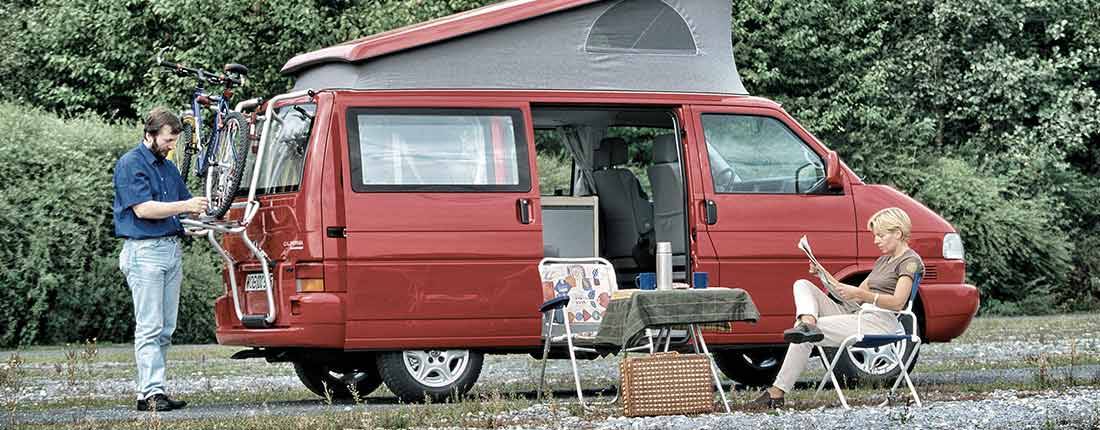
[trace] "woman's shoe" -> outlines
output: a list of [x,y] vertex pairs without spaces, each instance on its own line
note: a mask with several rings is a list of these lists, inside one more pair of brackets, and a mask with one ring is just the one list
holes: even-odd
[[808,342],[813,343],[822,341],[824,336],[820,329],[814,325],[808,324],[804,322],[800,321],[797,325],[790,329],[784,330],[783,335],[784,341],[794,344],[806,343]]
[[783,407],[785,402],[784,398],[772,398],[767,390],[766,390],[757,398],[745,405],[751,409],[778,409]]

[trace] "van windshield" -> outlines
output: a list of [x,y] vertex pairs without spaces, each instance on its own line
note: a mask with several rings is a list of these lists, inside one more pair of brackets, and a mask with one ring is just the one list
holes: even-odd
[[[316,104],[285,105],[276,110],[276,116],[281,120],[273,123],[269,132],[269,141],[265,149],[257,184],[256,195],[296,192],[300,186],[313,120],[316,110]],[[247,196],[256,160],[256,154],[251,154],[247,161],[240,187],[237,194],[241,196]],[[263,127],[262,121],[256,127]]]

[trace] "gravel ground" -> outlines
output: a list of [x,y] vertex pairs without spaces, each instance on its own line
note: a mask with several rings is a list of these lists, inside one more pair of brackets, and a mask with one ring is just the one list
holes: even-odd
[[[849,412],[838,408],[823,408],[801,411],[789,410],[774,414],[741,412],[695,417],[617,418],[589,422],[561,410],[556,415],[543,405],[501,414],[497,420],[514,424],[518,428],[662,429],[667,428],[700,429],[717,429],[748,425],[752,428],[835,428],[876,422],[902,424],[931,428],[955,428],[952,423],[969,423],[965,427],[994,428],[1015,428],[1021,422],[1028,428],[1040,427],[1049,422],[1068,422],[1083,427],[1100,426],[1100,389],[1078,388],[1065,391],[1038,392],[996,391],[979,401],[935,401],[920,409],[900,407],[880,409],[856,408]],[[374,410],[395,407],[397,399],[387,396],[368,398],[364,405],[340,404],[326,405],[317,400],[283,401],[235,404],[199,404],[160,416],[165,420],[263,416],[292,416],[330,411]],[[949,372],[917,373],[913,380],[922,393],[930,385],[964,383],[976,384],[1034,382],[1039,370],[1034,368],[1009,368]],[[18,413],[17,421],[23,423],[70,423],[88,420],[107,421],[138,419],[145,415],[133,411],[129,403],[116,407],[91,409],[85,408],[62,408],[45,411]],[[226,390],[247,386],[256,391],[300,388],[300,383],[295,376],[257,378],[239,377],[173,381],[174,390],[182,399],[192,392]],[[523,356],[492,356],[487,359],[485,370],[475,390],[490,390],[494,384],[516,384],[526,387],[538,373],[529,371],[533,362]],[[599,360],[585,364],[582,378],[587,388],[611,387],[617,374],[613,360]],[[548,379],[559,381],[555,395],[561,403],[572,402],[573,392],[564,385],[572,378],[567,361],[555,361],[548,366]],[[126,398],[132,395],[130,380],[101,381],[95,397]],[[1079,378],[1100,378],[1100,364],[1074,367],[1074,374]],[[64,388],[64,383],[54,383],[33,394],[40,398],[50,392],[56,399]],[[1051,375],[1065,375],[1069,368],[1048,368]],[[804,377],[799,384],[806,388],[817,380]],[[531,423],[553,423],[545,428]],[[517,392],[522,396],[533,396],[532,392]]]
[[[499,414],[496,421],[512,429],[568,429],[589,428],[603,430],[791,428],[819,430],[837,428],[879,428],[894,427],[948,429],[965,428],[996,429],[1069,428],[1100,428],[1100,388],[1074,388],[1065,390],[1038,393],[1007,390],[994,391],[984,400],[931,402],[922,408],[908,407],[856,407],[849,411],[837,407],[808,410],[782,410],[770,413],[735,411],[729,414],[715,414],[689,417],[679,416],[636,418],[612,417],[591,421],[572,415],[563,408],[553,410],[545,405],[534,405],[524,409]],[[196,419],[232,416],[244,417],[263,416],[295,416],[334,410],[349,411],[367,411],[398,407],[379,398],[374,401],[359,405],[321,405],[314,401],[278,402],[262,405],[213,405],[193,407],[160,415],[160,419]],[[76,423],[85,421],[141,419],[149,415],[118,407],[104,410],[66,410],[52,411],[48,414],[20,415],[18,421],[22,423]]]
[[[977,428],[1100,428],[1100,364],[1089,364],[1072,367],[1072,376],[1086,385],[1072,388],[1031,391],[994,390],[1007,384],[1029,384],[1038,380],[1040,356],[1067,358],[1072,352],[1095,363],[1100,354],[1100,334],[1093,317],[1052,323],[1058,327],[1038,331],[1039,335],[1022,336],[1018,327],[987,329],[980,335],[966,335],[956,343],[923,345],[914,380],[922,394],[936,389],[936,385],[979,384],[975,392],[963,392],[927,403],[924,408],[856,408],[848,412],[836,407],[766,413],[738,412],[692,417],[623,418],[614,417],[589,420],[571,415],[568,409],[538,405],[497,414],[497,420],[517,429],[679,429],[790,428],[822,429],[846,427]],[[265,416],[296,416],[337,411],[374,411],[400,407],[384,388],[360,405],[347,404],[325,405],[305,392],[289,364],[268,364],[258,360],[239,362],[220,357],[205,358],[209,350],[200,348],[202,366],[191,360],[169,376],[172,393],[185,400],[207,393],[290,393],[276,401],[247,400],[203,402],[160,416],[165,420]],[[70,384],[54,370],[58,351],[29,351],[22,355],[34,362],[25,366],[40,375],[27,380],[18,395],[21,403],[46,402],[117,399],[117,406],[97,408],[79,407],[17,412],[17,423],[68,423],[141,419],[144,415],[131,411],[132,381],[128,375],[133,363],[114,361],[96,362],[96,370],[106,376]],[[525,355],[495,356],[488,356],[474,393],[501,391],[531,398],[541,363]],[[617,357],[586,362],[579,368],[586,387],[595,391],[613,386],[618,377]],[[556,390],[559,405],[572,402],[572,377],[567,359],[548,362],[547,379]],[[822,366],[814,361],[802,381],[803,388],[816,381]],[[1066,366],[1043,369],[1049,377],[1066,379],[1071,369]],[[127,346],[109,347],[110,360],[124,360]],[[1031,320],[1006,319],[1010,323],[1032,327]],[[0,390],[0,401],[17,394]],[[738,392],[742,400],[753,393]],[[966,368],[952,369],[961,362]],[[183,348],[182,354],[196,354]],[[1074,329],[1069,335],[1056,335]]]

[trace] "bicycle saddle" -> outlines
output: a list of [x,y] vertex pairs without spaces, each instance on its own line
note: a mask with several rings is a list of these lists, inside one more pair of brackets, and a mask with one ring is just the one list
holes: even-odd
[[243,65],[235,63],[229,63],[224,66],[224,71],[228,73],[234,73],[240,75],[248,75],[248,68]]

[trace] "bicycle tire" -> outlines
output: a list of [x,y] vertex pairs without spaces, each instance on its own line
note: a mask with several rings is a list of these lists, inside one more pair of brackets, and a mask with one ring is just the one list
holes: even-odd
[[217,139],[217,151],[213,156],[214,165],[207,165],[206,184],[207,197],[209,201],[207,215],[217,219],[223,218],[233,203],[244,169],[246,160],[250,147],[250,143],[247,138],[247,130],[248,124],[246,119],[240,112],[230,112],[225,118]]
[[188,182],[191,177],[193,155],[197,153],[198,149],[197,138],[194,132],[196,123],[194,115],[185,115],[180,118],[181,122],[181,130],[177,142],[176,148],[169,152],[168,157],[176,166],[180,173],[182,181],[187,189],[191,191],[193,184]]

